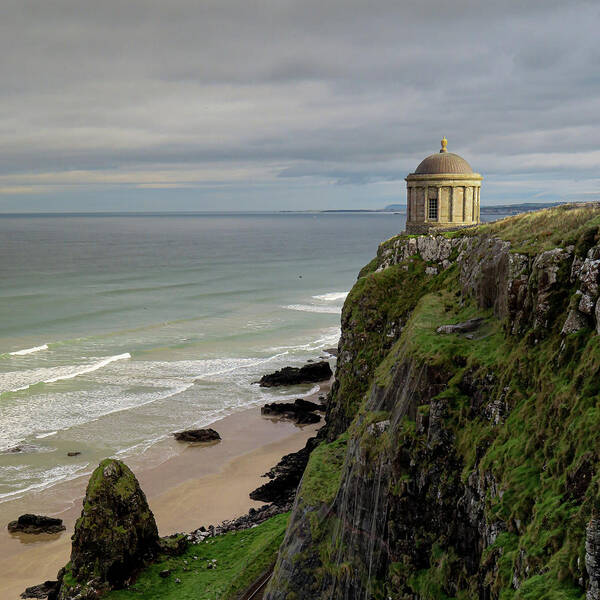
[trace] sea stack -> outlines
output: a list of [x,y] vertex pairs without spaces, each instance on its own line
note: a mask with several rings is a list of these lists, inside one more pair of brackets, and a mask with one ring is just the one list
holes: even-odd
[[59,600],[70,600],[74,598],[94,598],[108,590],[124,587],[133,575],[156,555],[158,548],[158,532],[154,517],[148,505],[146,497],[133,473],[122,461],[107,459],[100,463],[90,478],[84,500],[82,513],[75,526],[70,563],[59,574],[60,587]]

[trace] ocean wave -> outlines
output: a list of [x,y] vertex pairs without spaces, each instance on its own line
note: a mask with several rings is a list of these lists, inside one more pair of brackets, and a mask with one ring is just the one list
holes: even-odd
[[305,304],[294,304],[282,307],[289,310],[293,310],[297,311],[318,313],[329,314],[341,314],[342,308],[338,306],[333,306]]
[[57,431],[52,431],[48,432],[42,433],[35,435],[36,440],[37,439],[41,439],[52,436],[56,435],[59,432]]
[[[131,358],[130,352],[107,357],[97,362],[78,368],[68,367],[68,372],[62,372],[56,375],[3,391],[0,394],[6,393],[23,391],[35,386],[43,384],[47,384],[70,379],[99,370],[104,367],[113,362]],[[56,368],[52,371],[56,372]]]
[[275,351],[275,352],[283,350],[296,351],[304,351],[313,352],[338,343],[341,332],[339,327],[334,327],[322,332],[323,336],[303,344],[276,346],[269,348],[270,351]]
[[286,355],[289,353],[286,351],[264,359],[260,359],[252,362],[246,362],[224,369],[217,371],[212,372],[204,373],[196,377],[193,381],[199,381],[208,377],[219,375],[236,371],[241,369],[260,365],[261,364],[266,363]]
[[35,353],[44,350],[48,349],[47,343],[42,345],[11,352],[8,353],[8,355],[13,356],[21,356]]
[[42,481],[28,485],[26,487],[3,493],[0,493],[0,503],[19,498],[25,494],[32,491],[39,491],[47,488],[64,481],[68,481],[82,475],[87,474],[81,472],[89,467],[89,462],[84,465],[62,465],[51,468],[38,475]]
[[332,293],[327,293],[319,295],[312,296],[312,298],[317,300],[329,302],[334,302],[338,301],[343,300],[347,297],[349,292],[330,292]]

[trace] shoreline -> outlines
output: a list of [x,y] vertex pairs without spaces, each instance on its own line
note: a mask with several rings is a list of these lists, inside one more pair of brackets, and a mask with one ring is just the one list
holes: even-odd
[[[189,532],[201,526],[218,525],[224,520],[236,518],[266,503],[251,500],[247,494],[267,481],[262,476],[286,454],[300,450],[324,423],[323,419],[317,424],[299,426],[292,422],[261,416],[259,407],[252,407],[219,419],[210,425],[221,434],[222,440],[217,444],[196,446],[170,440],[164,450],[170,454],[166,460],[151,465],[143,456],[127,460],[147,497],[161,536],[177,532]],[[81,512],[81,504],[89,478],[88,474],[49,488],[31,496],[0,505],[0,596],[7,600],[18,599],[25,588],[48,579],[55,579],[58,570],[68,562],[73,525]],[[26,512],[59,516],[67,528],[63,533],[51,535],[10,535],[5,528],[8,521]],[[319,395],[328,394],[330,381],[318,383],[319,389],[305,399],[316,401]]]

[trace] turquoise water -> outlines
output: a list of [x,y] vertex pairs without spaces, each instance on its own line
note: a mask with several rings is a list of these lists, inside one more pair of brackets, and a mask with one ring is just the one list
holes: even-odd
[[[263,390],[251,383],[265,372],[320,356],[325,348],[337,345],[341,305],[360,268],[373,257],[380,242],[404,229],[404,216],[389,214],[196,214],[192,215],[68,216],[0,216],[0,453],[0,503],[87,472],[104,456],[141,454],[180,428],[205,425],[226,414],[291,394],[309,393],[309,386],[291,391]],[[69,459],[66,451],[80,451],[82,455]],[[25,452],[4,452],[19,445]]]

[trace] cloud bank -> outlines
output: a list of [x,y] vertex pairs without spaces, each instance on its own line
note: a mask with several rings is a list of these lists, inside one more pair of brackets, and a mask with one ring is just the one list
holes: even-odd
[[463,155],[485,178],[482,199],[492,202],[595,199],[600,179],[600,46],[597,42],[600,8],[597,2],[513,1],[373,0],[223,0],[119,1],[3,0],[0,28],[0,210],[170,210],[373,207],[404,200],[404,178],[426,154],[437,151],[442,134],[449,138],[449,149]]

